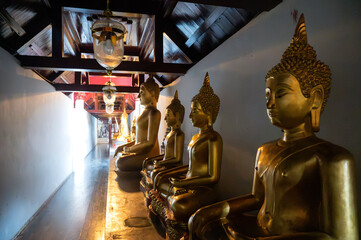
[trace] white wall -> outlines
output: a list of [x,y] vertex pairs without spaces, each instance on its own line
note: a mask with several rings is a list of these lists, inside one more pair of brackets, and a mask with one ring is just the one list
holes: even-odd
[[[95,119],[83,110],[75,111],[73,107],[73,101],[60,92],[55,92],[52,86],[42,80],[31,71],[22,69],[15,61],[13,57],[0,48],[0,165],[0,239],[11,239],[57,188],[73,171],[73,158],[75,163],[85,156],[96,144]],[[83,138],[77,138],[75,134],[82,130]]]
[[[168,102],[168,98],[178,89],[180,99],[186,108],[185,120],[183,126],[186,137],[186,144],[190,141],[191,137],[197,130],[193,128],[188,118],[191,98],[198,92],[202,84],[205,73],[209,72],[211,85],[221,100],[221,108],[214,128],[222,135],[224,144],[223,155],[222,173],[218,191],[222,199],[228,198],[251,192],[255,156],[257,149],[262,143],[281,137],[281,131],[270,123],[266,115],[265,98],[265,76],[269,69],[278,63],[289,44],[293,35],[296,24],[292,17],[291,13],[295,8],[300,14],[304,12],[309,42],[317,52],[318,58],[330,66],[332,73],[332,90],[324,113],[321,118],[321,130],[318,136],[346,148],[352,152],[356,160],[356,173],[361,172],[361,66],[361,2],[357,0],[285,0],[270,12],[264,12],[189,70],[187,74],[179,79],[179,83],[162,91],[160,101]],[[357,185],[359,214],[361,210],[361,177],[358,173]],[[161,129],[165,129],[165,122],[161,121]],[[188,155],[184,154],[186,162]]]

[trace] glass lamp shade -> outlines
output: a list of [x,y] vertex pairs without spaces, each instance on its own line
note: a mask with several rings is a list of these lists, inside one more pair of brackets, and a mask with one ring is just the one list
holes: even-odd
[[111,114],[113,113],[114,109],[114,104],[106,104],[106,113]]
[[94,55],[98,63],[103,67],[108,70],[112,70],[118,66],[121,62],[124,54],[124,46],[123,37],[126,30],[125,29],[124,25],[119,22],[107,18],[105,19],[96,21],[93,25],[91,29],[92,31],[93,41]]
[[106,86],[102,88],[103,92],[103,99],[106,104],[107,105],[114,104],[115,100],[116,100],[116,96],[115,91],[116,93],[116,87],[109,85]]

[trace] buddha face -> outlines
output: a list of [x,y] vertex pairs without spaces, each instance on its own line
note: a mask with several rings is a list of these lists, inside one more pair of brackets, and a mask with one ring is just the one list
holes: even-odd
[[177,119],[176,114],[174,114],[172,110],[168,109],[166,109],[166,114],[165,119],[164,119],[169,127],[173,126],[177,123]]
[[138,96],[140,99],[140,104],[143,105],[147,105],[151,103],[154,98],[153,94],[143,85],[140,87],[139,96]]
[[191,111],[189,117],[191,120],[194,127],[201,128],[205,126],[207,126],[209,116],[203,110],[200,103],[197,101],[191,103]]
[[270,120],[272,124],[279,127],[283,129],[292,129],[300,125],[305,122],[309,118],[312,105],[311,99],[304,97],[301,91],[299,83],[295,77],[291,74],[285,73],[286,74],[281,74],[275,77],[271,77],[266,80],[266,89],[267,109],[267,113]]

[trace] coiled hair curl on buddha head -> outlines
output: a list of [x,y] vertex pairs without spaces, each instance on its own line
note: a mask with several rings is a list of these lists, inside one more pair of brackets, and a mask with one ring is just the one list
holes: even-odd
[[207,71],[204,81],[203,85],[200,90],[199,93],[192,98],[192,102],[199,102],[204,112],[209,113],[211,114],[212,122],[213,123],[215,122],[220,108],[220,101],[219,97],[215,94],[210,84],[208,72]]
[[280,62],[269,71],[266,76],[266,79],[277,76],[284,73],[288,73],[294,76],[299,82],[302,93],[306,98],[310,97],[311,90],[318,85],[322,85],[324,92],[324,97],[321,110],[322,112],[325,107],[327,99],[329,95],[331,82],[331,73],[329,67],[319,60],[316,59],[317,57],[315,50],[308,44],[304,16],[302,13],[297,24],[293,38],[289,46],[284,53]]
[[178,91],[176,90],[173,100],[172,100],[170,105],[167,106],[167,109],[170,109],[173,113],[174,114],[179,113],[180,121],[182,124],[184,117],[185,109],[178,98]]
[[150,75],[148,79],[139,86],[143,86],[150,92],[154,92],[154,96],[157,101],[158,101],[160,92],[159,86],[155,81],[151,75]]

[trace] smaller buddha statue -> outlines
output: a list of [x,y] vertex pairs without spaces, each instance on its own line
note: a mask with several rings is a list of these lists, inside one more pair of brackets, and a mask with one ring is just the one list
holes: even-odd
[[123,111],[123,112],[121,116],[120,127],[120,132],[118,137],[117,138],[122,141],[126,141],[129,137],[128,119],[128,116],[125,105],[124,104]]
[[[266,103],[268,116],[272,124],[282,129],[284,135],[280,139],[263,144],[258,150],[256,158],[252,193],[221,202],[199,209],[189,220],[190,239],[251,239],[274,240],[358,240],[358,230],[355,195],[354,159],[346,149],[316,137],[314,133],[318,131],[320,115],[325,107],[327,97],[330,91],[331,75],[329,67],[317,59],[315,50],[308,44],[303,13],[299,21],[291,43],[283,55],[280,63],[271,69],[266,76]],[[257,216],[249,214],[250,211],[258,211]]]
[[215,201],[214,186],[219,180],[220,176],[223,143],[221,137],[213,128],[213,124],[216,120],[220,105],[220,101],[217,95],[213,91],[210,85],[208,73],[207,72],[203,85],[200,90],[199,94],[193,97],[191,105],[191,111],[189,116],[194,126],[200,129],[199,133],[193,136],[188,146],[189,158],[189,165],[181,166],[164,170],[158,173],[154,179],[153,184],[153,190],[148,191],[151,202],[149,208],[156,214],[166,227],[166,229],[169,239],[180,239],[187,231],[187,223],[190,216],[198,209]]
[[165,154],[145,159],[143,163],[143,169],[140,173],[144,176],[141,181],[141,189],[147,197],[147,191],[153,188],[153,181],[156,174],[169,168],[177,167],[182,164],[183,155],[184,135],[183,131],[181,129],[181,125],[183,121],[185,109],[178,98],[178,91],[176,91],[173,99],[170,104],[166,109],[166,113],[165,120],[168,126],[172,129],[167,135],[165,139]]
[[115,152],[114,157],[121,152],[121,156],[117,158],[116,163],[117,168],[115,172],[124,171],[141,171],[144,159],[154,156],[159,155],[158,133],[161,115],[157,107],[157,103],[160,91],[158,85],[151,76],[145,82],[141,84],[139,94],[140,102],[145,108],[141,115],[136,119],[136,140],[118,147]]
[[128,142],[135,141],[136,131],[136,117],[134,117],[134,118],[131,125],[131,132],[130,137],[128,141]]

